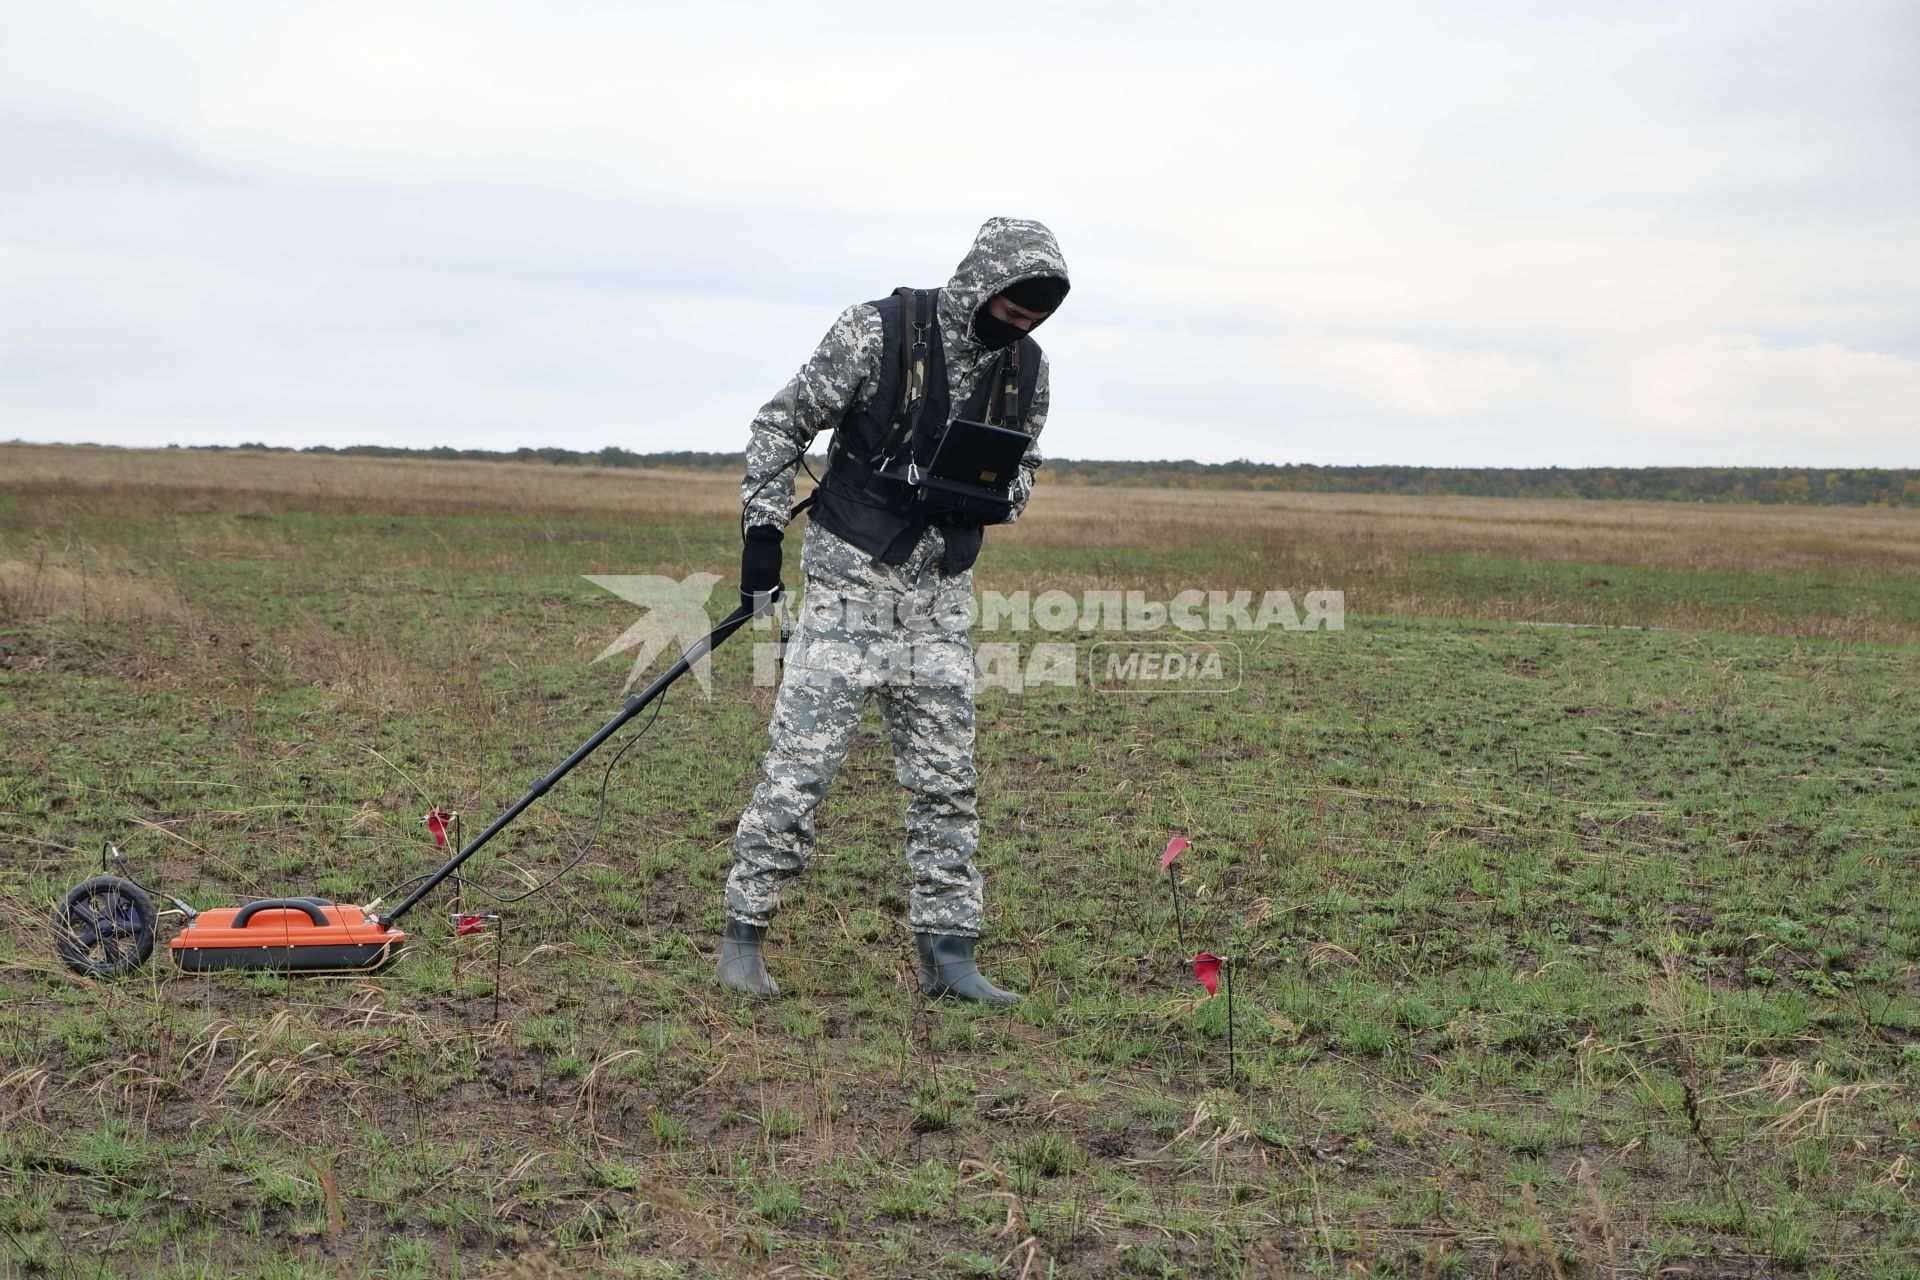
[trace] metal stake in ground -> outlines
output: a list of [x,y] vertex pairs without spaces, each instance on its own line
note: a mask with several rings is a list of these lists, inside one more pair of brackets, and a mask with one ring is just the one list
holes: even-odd
[[1191,844],[1186,838],[1177,836],[1170,839],[1161,857],[1160,866],[1167,874],[1171,898],[1176,921],[1177,937],[1181,954],[1187,954],[1187,947],[1184,938],[1184,929],[1176,876],[1173,870],[1173,861]]
[[1226,986],[1229,1053],[1229,1082],[1235,1078],[1235,1044],[1232,987],[1233,961],[1229,958],[1202,951],[1196,954],[1190,962],[1194,976],[1206,990],[1209,1000],[1217,993],[1223,972]]
[[1235,1080],[1235,1039],[1233,993],[1233,977],[1235,966],[1232,957],[1224,957],[1222,965],[1225,975],[1227,1021],[1228,1025],[1229,1059],[1228,1079],[1231,1085]]

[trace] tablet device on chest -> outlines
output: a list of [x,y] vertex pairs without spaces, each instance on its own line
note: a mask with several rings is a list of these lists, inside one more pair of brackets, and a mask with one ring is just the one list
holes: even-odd
[[1033,438],[1021,431],[960,418],[949,426],[925,470],[922,483],[942,487],[951,486],[980,497],[1005,498],[1019,465]]

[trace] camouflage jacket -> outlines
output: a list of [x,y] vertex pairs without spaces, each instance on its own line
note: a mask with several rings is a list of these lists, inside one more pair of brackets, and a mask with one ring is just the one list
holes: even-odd
[[[867,404],[878,381],[883,338],[880,313],[865,302],[844,310],[803,367],[752,421],[742,492],[747,524],[785,528],[794,497],[795,456],[822,431],[836,428],[850,409]],[[1017,282],[1047,276],[1067,277],[1067,267],[1051,232],[1037,221],[993,217],[982,226],[973,245],[939,296],[937,318],[944,347],[950,405],[964,405],[997,353],[980,345],[972,336],[973,314],[991,297]],[[1049,403],[1049,368],[1042,353],[1032,410],[1024,427],[1035,437],[1011,486],[1014,520],[1031,496],[1034,472],[1042,461],[1037,439],[1045,424]]]

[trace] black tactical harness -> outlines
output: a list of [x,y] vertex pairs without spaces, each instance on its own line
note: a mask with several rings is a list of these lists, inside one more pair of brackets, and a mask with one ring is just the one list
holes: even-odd
[[837,425],[828,457],[828,468],[812,501],[813,519],[883,564],[903,564],[929,525],[942,528],[945,541],[941,572],[955,575],[973,565],[983,540],[980,519],[915,509],[913,488],[903,480],[910,462],[925,467],[947,426],[958,417],[1024,430],[1037,388],[1040,348],[1030,336],[1004,348],[956,414],[949,402],[945,355],[936,318],[938,291],[903,288],[872,304],[882,318],[883,345],[874,392]]

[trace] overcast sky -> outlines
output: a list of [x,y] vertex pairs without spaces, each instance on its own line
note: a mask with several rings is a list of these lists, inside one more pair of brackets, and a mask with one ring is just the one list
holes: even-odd
[[1062,4],[523,3],[0,2],[0,440],[740,449],[751,413],[786,380],[846,303],[945,279],[987,215],[1035,216],[1056,230],[1075,277],[1070,302],[1040,334],[1055,368],[1049,452],[1071,457],[1486,465],[1920,465],[1920,4],[1894,3]]

